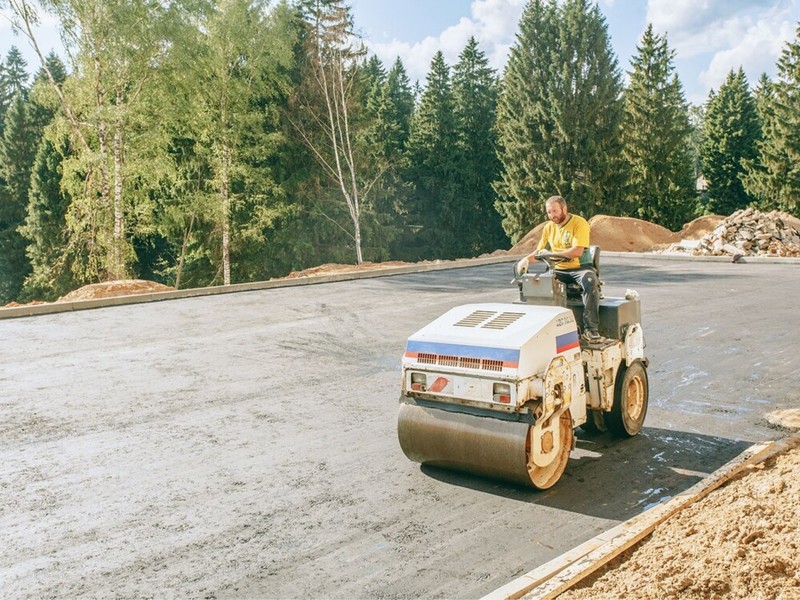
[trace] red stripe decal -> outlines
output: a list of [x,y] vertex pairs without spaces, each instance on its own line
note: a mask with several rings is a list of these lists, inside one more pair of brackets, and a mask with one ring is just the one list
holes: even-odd
[[442,377],[438,377],[428,389],[431,393],[437,393],[441,392],[446,387],[448,383],[448,379]]

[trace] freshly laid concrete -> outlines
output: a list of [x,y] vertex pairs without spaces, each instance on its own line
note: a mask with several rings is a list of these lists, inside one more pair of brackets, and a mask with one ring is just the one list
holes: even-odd
[[0,321],[0,532],[0,588],[7,597],[144,596],[179,597],[479,597],[687,489],[755,443],[782,436],[762,415],[796,404],[797,352],[795,299],[800,293],[800,281],[792,264],[738,264],[604,256],[605,295],[621,295],[630,287],[641,294],[652,402],[642,435],[629,440],[581,436],[562,480],[546,493],[535,493],[492,481],[427,469],[407,460],[398,447],[395,430],[401,357],[407,336],[458,303],[516,301],[509,263],[100,308]]

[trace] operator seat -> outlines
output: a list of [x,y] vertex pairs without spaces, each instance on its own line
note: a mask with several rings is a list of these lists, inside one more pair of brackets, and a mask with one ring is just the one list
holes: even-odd
[[[603,282],[600,278],[600,269],[599,265],[600,251],[600,247],[596,245],[591,245],[588,249],[588,261],[584,262],[586,259],[586,253],[581,257],[582,261],[581,266],[591,266],[595,271],[597,275],[597,282],[599,297],[603,299],[602,286]],[[569,283],[565,285],[566,297],[569,299],[576,299],[582,303],[582,290],[580,286],[574,283]]]

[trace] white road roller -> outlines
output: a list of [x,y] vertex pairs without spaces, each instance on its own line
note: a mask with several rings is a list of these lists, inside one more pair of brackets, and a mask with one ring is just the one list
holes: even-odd
[[[517,482],[542,490],[553,486],[563,474],[575,442],[573,428],[580,426],[589,431],[608,430],[624,438],[638,434],[644,423],[648,401],[647,363],[638,294],[629,291],[624,298],[600,298],[600,334],[605,339],[589,344],[581,340],[577,326],[583,309],[579,291],[570,289],[551,275],[551,271],[514,277],[520,291],[519,301],[511,303],[471,304],[455,307],[409,337],[402,363],[402,391],[398,421],[398,435],[401,448],[409,459],[423,464],[474,473]],[[599,248],[591,248],[597,269]]]

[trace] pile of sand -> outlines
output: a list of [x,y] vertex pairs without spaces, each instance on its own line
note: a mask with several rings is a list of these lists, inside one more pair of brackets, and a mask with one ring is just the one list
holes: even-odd
[[680,240],[698,240],[707,234],[711,233],[724,221],[726,217],[718,215],[707,215],[698,218],[684,225],[680,232],[677,234]]
[[59,298],[56,302],[67,302],[83,300],[88,300],[119,296],[140,294],[169,291],[176,289],[156,282],[136,279],[137,280],[118,280],[86,285]]
[[[670,244],[681,239],[679,235],[661,226],[639,219],[627,217],[616,217],[604,215],[596,215],[589,220],[591,232],[591,244],[600,246],[601,250],[619,252],[645,252],[651,250],[654,246]],[[510,254],[520,254],[533,252],[540,239],[545,223],[540,223],[511,248]]]
[[566,599],[665,598],[800,598],[800,517],[797,500],[800,495],[800,448],[794,448],[747,471],[658,526],[649,538],[615,559],[605,568],[576,585],[558,597]]

